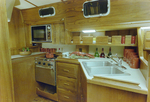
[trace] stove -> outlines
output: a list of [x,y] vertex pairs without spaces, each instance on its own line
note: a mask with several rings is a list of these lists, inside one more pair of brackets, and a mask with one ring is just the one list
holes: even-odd
[[46,58],[40,57],[36,57],[35,60],[35,77],[36,81],[51,85],[56,86],[56,72],[55,61],[56,57],[52,58]]

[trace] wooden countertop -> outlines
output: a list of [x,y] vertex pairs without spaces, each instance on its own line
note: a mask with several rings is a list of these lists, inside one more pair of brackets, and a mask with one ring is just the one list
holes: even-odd
[[24,55],[26,56],[18,55],[12,55],[11,57],[12,61],[13,59],[22,58],[34,56],[39,55],[37,56],[41,55],[41,56],[46,54],[46,52],[34,52],[30,55]]

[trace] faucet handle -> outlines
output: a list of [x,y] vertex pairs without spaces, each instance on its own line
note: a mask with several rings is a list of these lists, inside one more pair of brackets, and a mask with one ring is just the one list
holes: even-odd
[[119,59],[117,52],[115,56]]
[[119,59],[118,61],[118,65],[121,66],[122,66],[122,59]]

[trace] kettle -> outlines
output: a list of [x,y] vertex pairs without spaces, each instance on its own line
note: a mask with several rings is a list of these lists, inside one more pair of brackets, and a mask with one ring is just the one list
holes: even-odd
[[46,58],[53,58],[54,56],[54,54],[49,52],[46,53]]

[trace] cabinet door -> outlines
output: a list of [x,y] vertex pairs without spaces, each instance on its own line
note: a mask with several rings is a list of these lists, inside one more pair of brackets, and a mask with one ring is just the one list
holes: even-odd
[[65,31],[64,24],[51,24],[52,36],[52,43],[55,44],[65,44]]
[[77,98],[76,94],[66,90],[58,88],[58,94],[59,102],[77,102]]
[[68,90],[69,90],[76,93],[77,87],[77,79],[69,78],[61,76],[57,76],[57,82],[58,88],[62,88]]

